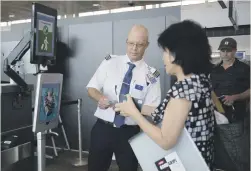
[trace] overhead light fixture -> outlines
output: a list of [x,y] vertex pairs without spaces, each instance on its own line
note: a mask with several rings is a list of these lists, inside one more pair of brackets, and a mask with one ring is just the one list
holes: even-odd
[[27,19],[25,20],[17,20],[11,21],[11,24],[16,24],[27,23],[31,21],[32,20]]
[[159,5],[162,7],[168,7],[177,6],[181,6],[181,1],[179,2],[173,2],[163,3]]
[[134,7],[128,7],[113,9],[112,8],[111,13],[115,13],[126,12],[132,11],[143,10],[144,9],[143,6],[136,6]]
[[188,5],[199,4],[207,2],[204,0],[195,0],[197,1],[193,0],[187,0],[185,1],[181,1],[181,5]]
[[96,7],[100,6],[100,4],[93,4],[94,7]]
[[105,14],[109,14],[111,12],[108,10],[105,10],[101,11],[93,11],[93,15],[100,15]]
[[7,26],[7,22],[1,22],[0,25],[2,27]]
[[81,17],[88,16],[92,16],[93,14],[93,12],[83,12],[85,13],[80,13],[78,14],[80,18]]
[[153,7],[153,5],[146,5],[146,9],[152,9]]
[[16,16],[14,14],[10,14],[9,17],[12,18]]

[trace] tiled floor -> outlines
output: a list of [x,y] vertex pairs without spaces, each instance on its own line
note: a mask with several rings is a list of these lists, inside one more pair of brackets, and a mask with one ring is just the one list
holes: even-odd
[[[74,163],[77,161],[78,153],[74,152],[66,151],[62,152],[60,152],[58,157],[53,159],[47,159],[47,164],[46,171],[88,171],[87,166],[79,166],[77,167],[73,166],[73,162]],[[109,171],[118,171],[117,166],[116,168],[116,163],[113,163]],[[87,155],[85,154],[83,154],[83,157],[86,161],[87,159]]]
[[[85,166],[76,167],[72,164],[75,163],[77,160],[78,154],[77,152],[69,151],[58,151],[58,157],[51,159],[46,159],[46,167],[45,171],[88,171],[87,165]],[[10,166],[7,168],[2,169],[0,170],[7,171],[37,171],[37,158],[35,157],[33,161],[31,160],[33,159],[29,158],[26,160],[22,160],[22,161]],[[119,170],[115,161],[113,161],[109,170],[110,171],[119,171]],[[45,154],[50,154],[48,155],[54,154],[47,149]],[[84,154],[83,152],[83,158],[87,160],[87,154]],[[33,163],[34,160],[34,165],[31,163]],[[142,171],[140,168],[139,171]]]
[[[59,157],[51,160],[52,159],[47,160],[47,164],[46,171],[88,171],[87,166],[76,167],[71,164],[76,161],[78,154],[79,153],[74,152],[64,151],[59,153]],[[118,167],[117,166],[116,162],[113,162],[110,167],[109,171],[119,171]],[[86,160],[86,154],[83,154],[83,156]],[[141,171],[141,169],[138,170]]]

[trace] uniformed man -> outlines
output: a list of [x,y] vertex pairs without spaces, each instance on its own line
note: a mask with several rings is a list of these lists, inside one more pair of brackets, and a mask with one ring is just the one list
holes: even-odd
[[142,114],[148,115],[159,105],[161,98],[161,94],[159,77],[159,73],[156,69],[151,67],[146,64],[143,58],[145,50],[148,46],[148,31],[143,25],[134,25],[129,33],[126,41],[127,47],[126,55],[121,56],[113,55],[108,55],[100,65],[87,86],[89,96],[99,103],[97,109],[94,115],[98,118],[91,132],[91,139],[88,162],[88,171],[106,171],[109,169],[114,152],[116,159],[120,171],[136,171],[138,167],[138,162],[128,142],[129,139],[141,130],[131,118],[125,118],[114,111],[114,107],[115,103],[123,101],[124,95],[129,94],[135,98],[135,102],[138,106],[142,106]]
[[222,61],[219,65],[215,67],[211,75],[213,89],[220,100],[222,101],[225,112],[230,122],[241,121],[246,118],[248,113],[247,108],[249,105],[247,103],[250,97],[250,66],[249,66],[243,62],[239,61],[235,56],[237,49],[237,42],[232,38],[226,38],[221,41],[219,48]]

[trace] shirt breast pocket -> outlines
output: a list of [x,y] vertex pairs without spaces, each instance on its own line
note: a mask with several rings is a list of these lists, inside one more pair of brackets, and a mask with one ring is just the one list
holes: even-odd
[[130,89],[130,93],[132,97],[143,100],[145,98],[147,86],[144,84],[137,82],[136,82],[132,84]]

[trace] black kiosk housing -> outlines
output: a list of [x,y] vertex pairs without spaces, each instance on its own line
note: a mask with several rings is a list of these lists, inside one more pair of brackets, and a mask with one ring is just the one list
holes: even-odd
[[[33,34],[32,38],[31,39],[31,54],[30,63],[35,64],[43,64],[47,61],[51,61],[51,64],[55,64],[56,58],[56,54],[57,34],[57,11],[53,9],[49,9],[49,8],[43,5],[40,4],[36,4],[32,6],[32,17],[31,26]],[[40,36],[41,31],[39,27],[40,27],[40,24],[44,24],[45,23],[50,24],[51,28],[52,40],[51,39],[52,47],[51,52],[44,52],[39,50],[39,43],[41,39],[41,34]],[[49,32],[48,35],[49,37]]]
[[[40,65],[46,66],[47,65],[55,65],[56,59],[57,32],[57,10],[53,9],[37,3],[33,3],[32,8],[31,31],[25,34],[25,35],[18,44],[11,52],[8,57],[4,61],[4,73],[9,76],[12,80],[25,90],[27,90],[27,85],[23,79],[11,68],[11,65],[15,65],[18,61],[20,61],[30,48],[30,64],[37,64],[39,69]],[[43,38],[44,40],[45,43],[43,43]],[[46,38],[46,43],[45,41]]]

